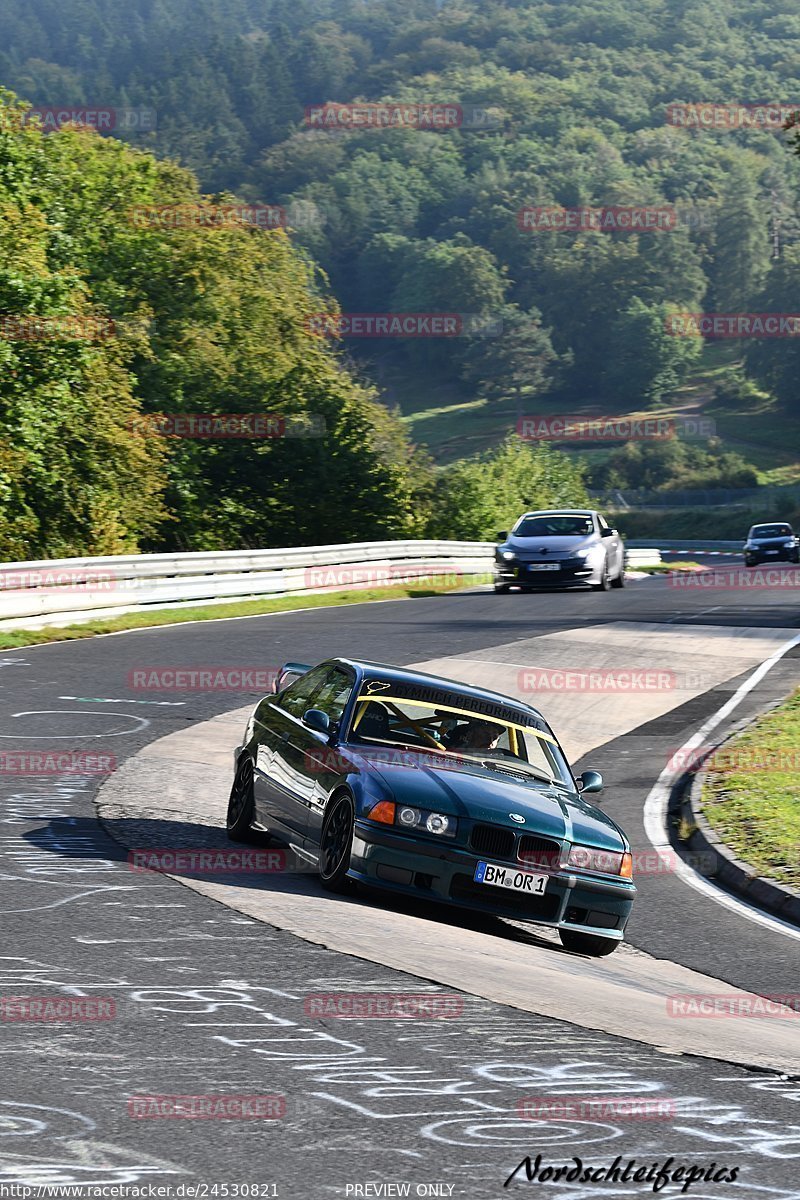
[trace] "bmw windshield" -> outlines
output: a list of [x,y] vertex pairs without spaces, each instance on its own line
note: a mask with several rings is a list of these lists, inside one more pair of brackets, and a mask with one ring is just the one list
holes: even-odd
[[[427,701],[384,691],[362,690],[356,701],[348,741],[359,745],[396,748],[402,751],[398,758],[404,765],[451,766],[471,762],[491,769],[551,783],[574,792],[574,783],[564,756],[553,734],[541,723],[541,728],[527,723],[523,714],[491,704],[492,713],[472,709],[468,698],[453,695],[451,702]],[[365,686],[374,688],[374,680]]]

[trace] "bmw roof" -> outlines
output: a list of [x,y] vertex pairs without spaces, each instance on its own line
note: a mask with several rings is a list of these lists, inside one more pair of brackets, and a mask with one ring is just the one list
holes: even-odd
[[362,673],[365,679],[379,678],[388,682],[409,683],[423,685],[437,685],[459,696],[475,699],[513,709],[528,716],[533,716],[544,724],[545,728],[549,728],[541,713],[532,706],[504,694],[473,685],[409,668],[405,668],[367,661],[339,657],[331,661],[340,662],[350,666]]

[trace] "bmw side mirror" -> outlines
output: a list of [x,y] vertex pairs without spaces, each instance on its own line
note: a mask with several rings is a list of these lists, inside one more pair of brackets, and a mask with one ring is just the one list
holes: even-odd
[[606,538],[614,535],[617,531],[610,528],[605,528],[601,530],[601,537]]
[[497,535],[497,542],[504,542],[508,537],[508,531],[500,531]]
[[303,723],[310,729],[321,734],[328,735],[331,731],[331,724],[329,716],[320,709],[310,708],[304,713],[302,719]]
[[586,770],[577,778],[578,790],[583,794],[598,793],[603,790],[603,778],[600,772],[593,770]]

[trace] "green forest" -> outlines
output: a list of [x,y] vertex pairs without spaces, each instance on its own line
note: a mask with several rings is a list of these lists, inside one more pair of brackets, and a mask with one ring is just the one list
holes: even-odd
[[[753,487],[776,465],[794,481],[791,443],[800,444],[800,342],[754,337],[710,344],[667,332],[670,313],[794,312],[800,292],[800,167],[791,130],[745,122],[734,128],[684,127],[668,115],[681,105],[800,105],[800,1],[646,0],[633,9],[614,0],[405,3],[310,0],[80,0],[4,0],[0,19],[0,321],[0,549],[6,559],[167,548],[215,549],[403,536],[491,537],[525,506],[587,502],[587,488]],[[523,412],[664,412],[697,379],[706,380],[724,437],[660,447],[617,446],[586,458],[512,436]],[[468,313],[478,332],[452,338],[327,339],[312,332],[314,313]],[[142,414],[282,413],[315,436],[205,441],[155,436]],[[463,120],[447,127],[319,128],[309,110],[353,103],[454,106]],[[137,207],[234,204],[281,206],[288,228],[135,223]],[[669,228],[520,228],[523,208],[670,209]],[[73,125],[51,132],[26,111],[29,107],[147,111],[155,119],[105,135]],[[112,321],[114,337],[22,337],[8,322],[21,316],[51,321],[77,315]],[[458,440],[476,413],[483,424],[474,442]]]

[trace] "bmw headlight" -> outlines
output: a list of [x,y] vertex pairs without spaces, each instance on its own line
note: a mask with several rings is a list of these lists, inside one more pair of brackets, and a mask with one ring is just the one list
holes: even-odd
[[595,871],[607,874],[613,874],[628,878],[632,878],[632,862],[630,854],[592,848],[580,845],[573,845],[570,850],[566,865],[580,870]]
[[457,830],[457,819],[452,816],[429,810],[422,809],[408,805],[396,804],[393,824],[397,827],[410,831],[425,832],[439,836],[455,837]]
[[425,823],[425,827],[430,833],[438,835],[446,835],[450,830],[451,818],[443,814],[433,812],[428,815]]

